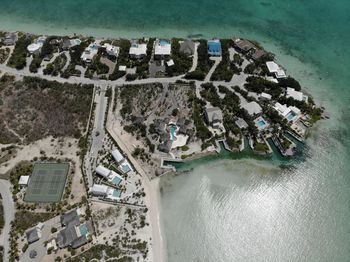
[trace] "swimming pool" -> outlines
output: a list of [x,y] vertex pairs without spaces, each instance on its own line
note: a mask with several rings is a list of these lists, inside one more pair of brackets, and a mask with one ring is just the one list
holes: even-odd
[[260,120],[256,122],[256,123],[259,128],[262,128],[266,126],[266,122],[264,120]]
[[296,114],[295,113],[291,111],[292,112],[288,113],[288,115],[286,117],[288,121],[292,121],[296,116]]
[[121,195],[121,190],[115,189],[113,192],[113,197],[118,197],[118,199]]
[[86,225],[84,224],[83,224],[79,226],[79,229],[80,233],[82,236],[86,236],[88,233],[88,229]]
[[170,43],[166,40],[160,40],[159,43],[162,47],[163,46],[168,44]]
[[118,177],[114,177],[112,180],[112,183],[115,185],[119,185],[121,181],[122,180]]
[[126,173],[127,173],[131,170],[128,164],[123,164],[120,166],[123,172]]
[[177,130],[176,126],[170,126],[170,128],[171,140],[176,140],[176,128]]

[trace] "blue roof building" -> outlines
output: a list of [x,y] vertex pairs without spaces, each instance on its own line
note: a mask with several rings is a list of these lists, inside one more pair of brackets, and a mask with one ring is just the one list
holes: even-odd
[[207,44],[208,48],[208,54],[211,56],[221,56],[222,54],[222,50],[220,40],[208,40]]

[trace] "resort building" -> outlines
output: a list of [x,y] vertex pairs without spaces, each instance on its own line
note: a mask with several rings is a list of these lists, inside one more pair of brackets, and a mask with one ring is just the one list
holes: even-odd
[[248,114],[252,116],[261,114],[262,110],[261,106],[256,102],[254,101],[247,103],[243,105],[242,106],[243,110],[244,108],[248,113]]
[[208,124],[214,128],[218,128],[221,127],[223,120],[223,115],[221,109],[217,107],[211,107],[205,109],[205,114]]
[[268,54],[267,53],[267,52],[263,50],[259,49],[257,50],[255,50],[251,57],[253,57],[251,58],[255,61]]
[[222,50],[221,43],[219,39],[216,39],[212,40],[208,40],[207,44],[208,48],[208,53],[210,56],[214,56],[219,57],[222,55]]
[[110,177],[111,172],[112,171],[108,169],[101,165],[100,165],[95,169],[97,170],[95,170],[97,174],[107,179],[108,179],[109,175]]
[[61,224],[63,228],[58,234],[56,240],[57,244],[59,248],[63,248],[68,247],[77,248],[89,242],[92,238],[94,231],[91,221],[87,221],[84,223],[80,222],[81,213],[80,209],[76,209],[69,211],[64,214],[60,217]]
[[9,33],[8,32],[5,36],[4,40],[2,41],[4,45],[9,46],[15,45],[16,41],[17,43],[18,37],[17,39],[17,34],[13,32]]
[[91,63],[97,54],[98,52],[98,45],[95,43],[91,43],[84,51],[82,55],[81,56],[81,60],[85,63]]
[[184,53],[185,54],[190,56],[194,55],[195,51],[195,43],[193,41],[189,40],[185,40],[184,42],[180,43],[180,52]]
[[244,54],[248,53],[253,50],[255,49],[255,45],[249,41],[248,40],[244,40],[237,38],[238,39],[233,39],[234,47],[240,52]]
[[157,39],[155,43],[155,47],[154,58],[157,59],[162,59],[171,55],[171,43],[167,40],[161,40]]
[[33,42],[35,43],[33,43],[28,46],[27,47],[27,51],[31,54],[37,55],[40,54],[41,50],[41,49],[46,39],[46,37],[44,36],[42,36],[40,37]]
[[288,98],[290,97],[294,99],[295,100],[299,101],[303,101],[307,102],[308,101],[308,97],[301,92],[297,91],[293,88],[287,87],[286,92],[286,97]]
[[124,161],[124,157],[118,149],[116,149],[111,152],[113,153],[111,153],[116,162],[119,164],[123,161]]
[[283,117],[289,121],[287,122],[293,122],[297,121],[300,117],[301,116],[301,112],[300,109],[294,106],[290,106],[288,107],[285,105],[283,105],[278,102],[275,103],[274,109]]
[[259,95],[259,99],[264,100],[271,100],[272,98],[273,97],[269,94],[263,92]]
[[120,48],[116,46],[111,45],[111,44],[106,43],[101,47],[103,48],[107,51],[106,52],[109,56],[118,57],[120,50]]
[[143,43],[141,43],[141,44],[136,41],[132,41],[131,46],[129,50],[129,54],[130,58],[136,59],[140,59],[146,56],[147,54],[147,44]]
[[99,184],[94,184],[90,189],[91,194],[95,196],[99,196],[103,197],[107,196],[108,190],[108,186]]
[[21,188],[26,187],[27,187],[27,186],[29,182],[29,178],[31,177],[27,176],[21,176],[19,180],[19,185]]
[[43,223],[39,223],[38,225],[31,229],[26,232],[26,236],[28,244],[29,244],[33,243],[37,241],[41,238],[42,234],[42,229],[44,225]]
[[81,44],[81,40],[77,38],[78,39],[64,39],[61,43],[61,49],[64,50],[68,50],[73,47],[77,46]]
[[268,61],[270,62],[266,62],[266,65],[270,74],[274,76],[278,79],[282,78],[286,78],[287,77],[285,71],[276,63],[272,61]]
[[248,125],[244,119],[240,118],[238,118],[235,122],[235,123],[240,129],[244,129],[248,128]]

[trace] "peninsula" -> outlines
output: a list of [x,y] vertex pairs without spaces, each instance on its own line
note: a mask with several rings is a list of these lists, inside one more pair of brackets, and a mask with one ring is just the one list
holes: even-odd
[[[274,57],[257,42],[241,38],[223,39],[101,39],[79,36],[41,36],[16,32],[0,32],[0,175],[9,180],[0,184],[0,192],[8,207],[4,210],[3,247],[4,261],[30,261],[31,257],[43,261],[88,261],[92,259],[120,261],[165,261],[165,248],[162,238],[158,207],[159,195],[158,181],[160,176],[175,170],[169,162],[180,162],[225,150],[239,153],[248,148],[258,155],[269,155],[277,152],[284,157],[294,157],[299,142],[303,142],[313,124],[322,117],[322,109],[317,107],[312,98]],[[3,196],[10,190],[13,197],[8,199]]]

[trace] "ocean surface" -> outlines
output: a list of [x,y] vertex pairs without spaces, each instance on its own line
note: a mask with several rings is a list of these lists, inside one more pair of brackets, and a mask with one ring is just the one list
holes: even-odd
[[[277,156],[270,159],[255,159],[248,155],[241,157],[225,155],[194,161],[183,166],[179,170],[190,170],[177,176],[168,176],[161,179],[162,215],[169,262],[284,261],[349,261],[350,255],[350,51],[350,1],[302,0],[287,1],[275,0],[220,0],[179,0],[175,1],[153,0],[57,0],[0,0],[0,29],[19,30],[37,33],[66,35],[74,33],[104,37],[136,37],[147,36],[170,37],[222,37],[241,36],[260,41],[266,49],[275,53],[279,62],[286,67],[288,73],[300,80],[305,91],[311,93],[319,105],[325,107],[332,119],[316,124],[306,143],[303,156],[289,163],[280,160]],[[289,165],[289,169],[280,167]]]

